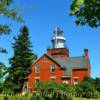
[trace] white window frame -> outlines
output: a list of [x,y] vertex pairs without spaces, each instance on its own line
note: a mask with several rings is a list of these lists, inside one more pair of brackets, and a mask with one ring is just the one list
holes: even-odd
[[63,80],[62,83],[69,84],[69,82],[67,80]]
[[56,80],[56,76],[51,76],[50,79],[53,80],[53,79]]
[[[79,83],[79,77],[74,77],[73,80],[73,84],[76,85]],[[74,80],[77,79],[77,82]]]
[[35,82],[36,84],[36,80],[39,79],[40,81],[40,77],[35,77]]

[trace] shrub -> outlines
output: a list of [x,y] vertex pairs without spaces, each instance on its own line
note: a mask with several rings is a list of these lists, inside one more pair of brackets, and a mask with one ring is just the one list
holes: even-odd
[[94,80],[94,84],[97,91],[100,92],[100,78],[95,78]]
[[81,97],[87,98],[91,98],[98,97],[98,93],[95,88],[93,84],[87,81],[85,81],[81,83],[80,84],[75,86],[76,96],[78,97],[82,96]]
[[[37,87],[36,85],[37,88],[35,88],[37,92],[35,93],[33,93],[33,97],[32,100],[72,100],[72,95],[69,95],[67,91],[68,91],[69,88],[67,87],[70,87],[65,84],[58,84],[55,82],[51,82],[53,81],[50,82],[40,83],[40,86]],[[42,99],[39,99],[40,98]]]

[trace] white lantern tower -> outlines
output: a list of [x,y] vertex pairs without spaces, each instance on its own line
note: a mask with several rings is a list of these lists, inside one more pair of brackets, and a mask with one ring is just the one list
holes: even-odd
[[54,48],[65,48],[65,42],[66,40],[64,36],[63,35],[63,30],[62,32],[58,26],[54,32],[54,35],[51,40],[52,40],[53,49]]

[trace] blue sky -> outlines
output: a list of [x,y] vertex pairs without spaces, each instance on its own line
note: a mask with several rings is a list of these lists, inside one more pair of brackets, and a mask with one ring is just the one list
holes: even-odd
[[[26,22],[26,24],[29,28],[30,36],[33,47],[34,52],[40,57],[43,53],[45,53],[48,46],[51,46],[51,37],[53,36],[53,32],[55,28],[55,27],[59,26],[64,32],[64,34],[66,38],[66,43],[70,51],[70,56],[82,56],[84,52],[84,48],[88,48],[89,50],[89,55],[91,63],[91,76],[94,77],[100,77],[100,45],[99,47],[100,39],[100,28],[92,29],[88,26],[76,26],[74,22],[75,21],[75,17],[71,17],[68,15],[70,7],[70,4],[72,0],[17,0],[14,2],[14,6],[21,5],[22,10],[23,9],[21,13],[23,13],[24,17],[24,19]],[[11,45],[14,41],[13,40],[13,36],[17,35],[19,32],[19,28],[23,25],[9,19],[6,20],[6,18],[0,17],[0,23],[5,24],[5,23],[9,24],[10,23],[12,24],[11,27],[13,31],[10,36],[0,36],[0,47],[3,47],[7,49],[9,53],[7,55],[5,54],[0,54],[0,61],[4,62],[7,66],[9,66],[9,62],[8,60],[13,54],[13,50],[11,46]]]

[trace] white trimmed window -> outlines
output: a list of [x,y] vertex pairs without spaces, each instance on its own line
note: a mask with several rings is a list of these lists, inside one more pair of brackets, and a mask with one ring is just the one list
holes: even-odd
[[40,81],[40,77],[35,77],[35,84],[39,83]]
[[69,82],[65,80],[61,83],[68,84],[69,84]]
[[55,72],[55,65],[53,63],[50,67],[50,72]]
[[35,67],[35,72],[38,73],[40,72],[40,67],[41,66],[37,65]]
[[79,77],[74,77],[73,81],[75,86],[76,85],[77,85],[79,81]]
[[56,77],[54,76],[52,76],[50,77],[52,81],[55,81],[56,79]]

